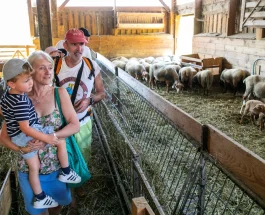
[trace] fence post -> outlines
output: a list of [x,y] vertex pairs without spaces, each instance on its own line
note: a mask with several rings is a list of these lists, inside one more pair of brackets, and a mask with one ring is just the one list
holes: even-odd
[[18,191],[17,188],[18,190],[16,183],[16,175],[14,171],[13,170],[10,174],[11,189],[12,197],[12,202],[11,207],[12,213],[13,215],[17,215],[18,213],[18,194],[17,196]]
[[115,67],[116,82],[116,86],[117,88],[116,92],[114,96],[115,97],[114,102],[115,100],[115,105],[116,105],[120,113],[122,113],[122,111],[120,99],[120,89],[118,77],[119,76],[118,71],[118,67]]
[[132,201],[132,215],[155,215],[155,214],[144,197],[140,197],[138,198],[133,198]]
[[[134,166],[135,165],[132,165],[133,171],[132,169],[133,173],[133,196],[135,197],[139,197],[141,195],[140,190],[141,190],[140,185],[139,176],[137,171]],[[140,156],[138,155],[134,157],[132,161],[134,160],[135,162],[139,163],[140,161]]]
[[[199,215],[203,215],[204,213],[205,195],[206,176],[205,165],[206,163],[202,151],[200,156],[199,177],[199,192],[198,209],[198,213]],[[202,150],[207,151],[208,130],[208,127],[205,125],[202,125],[202,135],[201,139],[202,145]]]

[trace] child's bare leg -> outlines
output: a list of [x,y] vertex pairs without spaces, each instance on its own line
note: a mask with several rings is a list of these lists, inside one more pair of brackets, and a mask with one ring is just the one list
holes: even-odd
[[65,139],[60,139],[57,146],[57,155],[60,162],[62,168],[65,168],[69,166],[68,160],[68,156],[66,148],[66,143]]
[[77,175],[77,173],[70,169],[69,163],[68,160],[68,155],[66,147],[66,143],[65,139],[61,139],[58,141],[57,148],[57,153],[59,161],[60,161],[62,172],[59,176],[58,179],[63,182],[68,183],[79,183],[81,180],[80,176]]
[[27,159],[26,158],[26,162],[29,167],[29,181],[32,189],[35,195],[39,194],[43,191],[42,190],[39,178],[39,174],[40,164],[37,154],[31,158]]

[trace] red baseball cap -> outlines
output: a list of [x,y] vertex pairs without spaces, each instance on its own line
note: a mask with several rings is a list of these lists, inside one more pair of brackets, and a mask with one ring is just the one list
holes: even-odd
[[73,28],[73,29],[68,30],[65,35],[65,40],[70,42],[71,43],[88,43],[84,34],[83,31],[82,31],[78,29]]

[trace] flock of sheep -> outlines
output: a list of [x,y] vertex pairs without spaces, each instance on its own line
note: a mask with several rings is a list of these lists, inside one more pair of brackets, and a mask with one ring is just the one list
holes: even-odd
[[[191,89],[198,86],[202,86],[204,95],[208,95],[208,92],[213,83],[213,75],[211,70],[204,70],[197,72],[193,67],[189,66],[183,67],[179,58],[174,55],[172,56],[159,57],[155,58],[154,57],[140,58],[132,58],[128,59],[124,57],[118,57],[111,59],[114,66],[122,69],[138,80],[143,80],[149,83],[149,87],[153,90],[155,83],[158,88],[157,82],[166,82],[166,91],[169,92],[169,87],[171,86],[180,92],[184,89]],[[260,131],[264,128],[265,114],[265,76],[257,75],[251,75],[248,71],[240,69],[224,69],[220,76],[220,82],[222,82],[226,92],[229,85],[234,89],[234,97],[242,83],[245,85],[245,92],[243,96],[243,104],[240,109],[241,119],[240,123],[242,123],[245,115],[250,114],[252,123],[256,124],[255,120],[258,119]]]

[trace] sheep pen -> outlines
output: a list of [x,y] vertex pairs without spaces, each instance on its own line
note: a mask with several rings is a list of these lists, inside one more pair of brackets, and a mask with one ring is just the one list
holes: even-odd
[[[208,96],[204,96],[202,92],[203,89],[195,90],[184,91],[179,95],[176,90],[171,89],[169,93],[165,93],[165,87],[161,83],[159,89],[155,88],[154,91],[167,100],[189,114],[203,124],[210,124],[214,126],[236,141],[241,144],[248,149],[252,151],[265,160],[265,131],[260,132],[258,126],[252,125],[249,115],[245,117],[242,124],[240,124],[241,116],[239,112],[242,105],[242,98],[243,92],[241,92],[234,97],[232,92],[223,93],[222,91],[223,89],[218,86],[214,85],[210,91]],[[149,85],[144,82],[141,82],[147,86]]]

